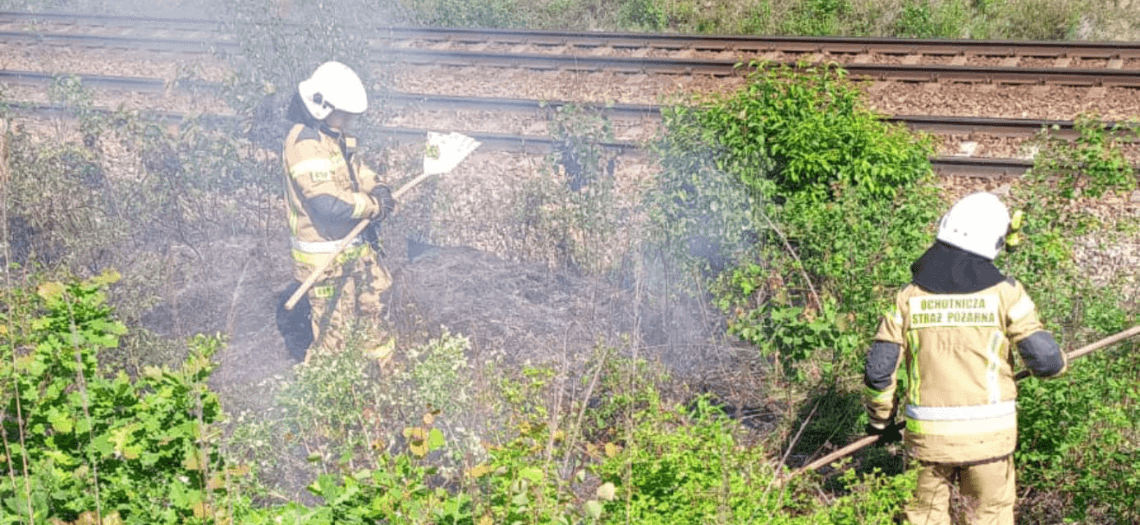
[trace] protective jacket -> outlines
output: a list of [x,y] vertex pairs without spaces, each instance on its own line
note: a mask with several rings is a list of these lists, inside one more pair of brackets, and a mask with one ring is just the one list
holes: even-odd
[[[283,151],[288,221],[292,237],[293,256],[299,267],[313,267],[334,251],[336,242],[345,237],[360,220],[377,216],[381,207],[369,193],[380,183],[377,175],[356,156],[356,138],[332,130],[319,121],[310,121],[294,123],[286,138]],[[361,257],[371,250],[357,239],[356,245],[348,249],[339,257],[343,260]],[[298,268],[296,278],[303,280],[309,275],[303,268]],[[326,276],[331,276],[337,265],[331,265]]]
[[939,242],[912,266],[913,280],[897,294],[894,306],[883,316],[866,363],[864,400],[872,423],[893,422],[896,411],[896,382],[899,366],[905,364],[907,380],[903,413],[906,420],[906,439],[909,450],[919,460],[938,463],[968,464],[1011,455],[1017,442],[1016,391],[1011,347],[1016,346],[1027,367],[1039,377],[1054,377],[1064,372],[1068,362],[1049,332],[1044,330],[1034,303],[1019,282],[1002,276],[990,260]]

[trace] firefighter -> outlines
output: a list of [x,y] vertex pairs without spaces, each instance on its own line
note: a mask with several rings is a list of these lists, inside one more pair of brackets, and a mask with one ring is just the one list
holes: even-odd
[[880,443],[903,439],[893,425],[898,407],[895,383],[899,366],[905,366],[907,379],[902,410],[906,425],[905,442],[911,455],[920,463],[915,497],[906,508],[906,518],[913,524],[950,524],[949,501],[954,487],[965,497],[968,518],[975,524],[1013,524],[1016,494],[1013,458],[1017,438],[1016,391],[1013,369],[1014,350],[1036,377],[1055,378],[1067,370],[1067,358],[1038,317],[1036,306],[1020,282],[1003,275],[992,262],[1010,235],[1011,217],[1005,205],[993,194],[982,192],[963,197],[940,219],[935,243],[911,266],[912,281],[897,294],[894,306],[884,314],[865,362],[865,403],[870,419],[866,432],[879,436]]
[[[367,109],[367,95],[363,84],[353,69],[334,61],[321,64],[310,77],[300,82],[289,106],[287,117],[292,124],[283,145],[284,181],[288,224],[290,229],[295,280],[304,281],[318,264],[332,256],[337,244],[361,220],[371,221],[370,227],[337,257],[307,294],[308,306],[298,305],[292,322],[279,320],[279,324],[311,328],[311,335],[285,337],[295,357],[339,351],[343,348],[347,331],[355,319],[364,322],[365,343],[374,346],[366,351],[391,348],[391,341],[384,341],[379,327],[383,313],[381,295],[391,284],[391,277],[377,259],[375,241],[378,224],[393,213],[396,204],[389,187],[381,182],[378,174],[363,163],[356,151],[356,139],[346,133],[351,121]],[[303,319],[307,308],[309,320]]]

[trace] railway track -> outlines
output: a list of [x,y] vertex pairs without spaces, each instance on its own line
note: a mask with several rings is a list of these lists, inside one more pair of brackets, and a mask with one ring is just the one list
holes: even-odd
[[[839,63],[855,78],[912,82],[951,82],[1140,87],[1140,43],[1126,42],[1024,42],[832,38],[782,38],[683,36],[623,33],[591,33],[413,28],[375,28],[370,35],[376,59],[414,65],[457,67],[477,66],[542,70],[604,71],[634,74],[738,75],[752,59],[794,65],[803,60]],[[240,51],[240,47],[217,21],[0,12],[0,43],[7,45],[51,45],[100,49],[197,54]]]
[[[658,33],[568,32],[528,30],[388,27],[373,27],[374,39],[398,43],[419,40],[427,43],[529,45],[541,47],[595,49],[606,47],[616,49],[657,49],[667,51],[700,51],[762,53],[767,52],[872,54],[907,56],[979,57],[1068,59],[1068,63],[1088,59],[1121,60],[1121,69],[1125,60],[1140,59],[1140,42],[961,40],[883,38],[811,37],[770,37],[662,34]],[[105,36],[120,36],[140,30],[157,30],[211,36],[220,41],[233,42],[224,33],[224,23],[214,20],[206,20],[56,13],[33,13],[0,11],[0,26],[36,31],[38,23],[88,27],[90,31],[102,31]]]
[[[810,55],[818,60],[844,58],[854,61],[842,64],[852,76],[886,80],[1048,84],[1094,86],[1140,86],[1140,42],[1014,42],[830,38],[824,39],[686,36],[621,33],[584,33],[416,28],[377,28],[370,39],[378,56],[410,65],[502,68],[723,76],[741,74],[740,62],[749,56],[762,59],[787,58],[789,54]],[[0,12],[0,46],[65,46],[69,49],[135,50],[145,53],[208,54],[239,51],[239,46],[218,21]],[[917,116],[893,116],[885,119],[936,134],[982,134],[1000,137],[1027,137],[1049,127],[1062,136],[1073,137],[1073,122],[1062,120]],[[410,93],[388,93],[384,101],[398,107],[442,111],[537,114],[561,103],[522,99],[441,96]],[[216,91],[217,85],[204,81],[81,75],[83,84],[91,88],[146,93],[166,93],[173,89]],[[1031,165],[1026,160],[959,157],[932,158],[935,170],[943,175],[1000,177],[1021,174]],[[550,149],[552,141],[540,136],[467,130],[493,149]],[[658,119],[660,107],[642,104],[611,104],[599,109],[608,119]],[[0,70],[0,83],[42,85],[51,81],[50,74]],[[422,137],[422,128],[390,126],[392,138]],[[637,150],[637,142],[615,141],[605,146],[628,151]],[[978,57],[998,66],[968,65]],[[862,63],[886,57],[895,63]],[[678,58],[695,55],[736,58]],[[927,58],[943,62],[922,65]]]
[[[1024,119],[997,119],[918,116],[885,117],[889,121],[928,131],[967,133],[977,131],[1018,136],[1030,136],[1045,127],[1056,128],[1061,134],[1073,134],[1073,123],[1069,121],[1051,121]],[[414,108],[449,111],[464,110],[525,113],[530,114],[545,112],[569,103],[557,101],[544,102],[520,99],[502,99],[467,97],[444,97],[402,93],[388,93],[383,99],[394,108]],[[941,156],[930,158],[934,172],[944,176],[1004,178],[1022,175],[1032,166],[1032,162],[1022,159]],[[476,130],[459,130],[484,143],[484,149],[544,153],[549,152],[560,146],[560,142],[547,136],[500,133]],[[171,87],[162,79],[96,76],[82,76],[83,85],[108,89],[161,92]],[[594,109],[606,117],[614,119],[631,118],[659,118],[661,108],[657,106],[628,104],[595,105]],[[13,105],[13,110],[32,116],[69,116],[73,111],[63,105],[30,103]],[[380,133],[399,144],[420,141],[429,129],[420,127],[386,126]],[[41,85],[52,81],[54,76],[38,73],[0,71],[0,82],[34,83]],[[217,127],[237,127],[236,117],[223,115],[198,115],[204,124]],[[598,145],[624,153],[636,153],[643,147],[640,143],[629,141],[607,141]],[[149,116],[174,126],[188,117],[184,113],[152,111]],[[114,114],[113,108],[93,108],[105,114]],[[455,131],[437,129],[433,131]]]
[[[661,106],[644,104],[585,104],[562,101],[546,101],[522,99],[428,95],[414,93],[388,92],[382,97],[386,104],[396,108],[415,108],[429,110],[452,111],[463,110],[493,112],[507,112],[537,114],[561,106],[574,105],[592,109],[608,118],[619,119],[660,119]],[[935,133],[982,133],[998,136],[1029,137],[1045,129],[1049,129],[1062,138],[1076,137],[1073,120],[1026,119],[911,115],[883,116],[884,121],[906,125],[914,130]],[[163,79],[98,75],[74,75],[88,88],[155,93],[163,93],[172,88],[214,91],[221,89],[220,84],[183,79],[172,84]],[[55,75],[35,72],[0,70],[0,82],[46,87],[56,79]]]
[[[941,176],[1003,179],[1023,175],[1033,166],[1032,161],[1023,159],[941,156],[930,158],[933,171]],[[463,131],[468,135],[483,143],[482,150],[508,151],[541,154],[552,152],[561,146],[561,142],[545,136],[524,135],[478,131]],[[385,127],[379,134],[397,143],[420,143],[428,131],[438,131],[443,132],[448,130],[408,127]],[[47,104],[27,104],[13,108],[18,112],[29,115],[69,117],[73,112],[69,107]],[[642,145],[630,142],[611,141],[599,143],[603,147],[625,153],[640,153]],[[208,125],[233,128],[236,124],[234,117],[211,115],[201,115],[202,122]],[[151,112],[150,116],[171,125],[176,125],[186,119],[185,115],[172,112]],[[109,108],[94,108],[94,111],[110,115],[115,111]]]

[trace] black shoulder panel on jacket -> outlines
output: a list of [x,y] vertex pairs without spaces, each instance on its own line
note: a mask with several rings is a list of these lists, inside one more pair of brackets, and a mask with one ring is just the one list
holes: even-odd
[[307,200],[305,205],[313,225],[321,237],[331,240],[338,240],[343,238],[352,230],[354,223],[352,216],[354,208],[352,204],[330,195],[318,195]]
[[1044,331],[1036,331],[1017,343],[1018,351],[1027,366],[1036,377],[1050,377],[1062,371],[1065,363],[1059,347],[1050,332]]
[[901,348],[899,344],[883,341],[875,341],[872,345],[866,360],[864,381],[866,386],[880,391],[884,390],[890,386],[892,377],[896,369]]

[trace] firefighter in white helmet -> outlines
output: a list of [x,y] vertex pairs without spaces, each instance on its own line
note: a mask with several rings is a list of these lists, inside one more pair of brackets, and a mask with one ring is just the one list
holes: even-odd
[[902,394],[907,448],[921,464],[915,497],[906,510],[906,518],[913,524],[950,524],[949,500],[954,485],[968,501],[973,524],[1013,524],[1016,494],[1013,454],[1017,441],[1016,390],[1013,370],[1014,352],[1037,377],[1055,377],[1067,370],[1067,358],[1039,319],[1035,305],[1020,283],[1002,274],[993,263],[1010,233],[1011,217],[1005,205],[993,194],[982,192],[963,197],[941,218],[935,243],[911,266],[912,281],[897,294],[895,304],[883,317],[866,360],[864,401],[871,419],[866,431],[884,442],[902,439],[892,427],[897,414],[896,381],[898,367],[907,366],[907,391]]
[[[356,139],[346,133],[350,122],[368,108],[366,90],[358,75],[347,66],[338,62],[326,62],[318,67],[309,78],[300,82],[290,104],[287,116],[292,123],[283,146],[284,180],[288,224],[290,229],[295,279],[303,282],[321,262],[330,257],[337,244],[360,220],[370,220],[375,227],[395,210],[396,203],[389,188],[356,154]],[[380,346],[383,334],[379,326],[384,311],[380,296],[390,285],[392,279],[376,258],[377,245],[358,237],[337,257],[307,294],[308,305],[300,304],[282,318],[280,309],[278,322],[295,357],[342,350],[346,331],[354,319],[362,321],[366,344]],[[370,227],[362,237],[375,241],[375,229]],[[293,285],[282,297],[287,297],[298,285]]]

